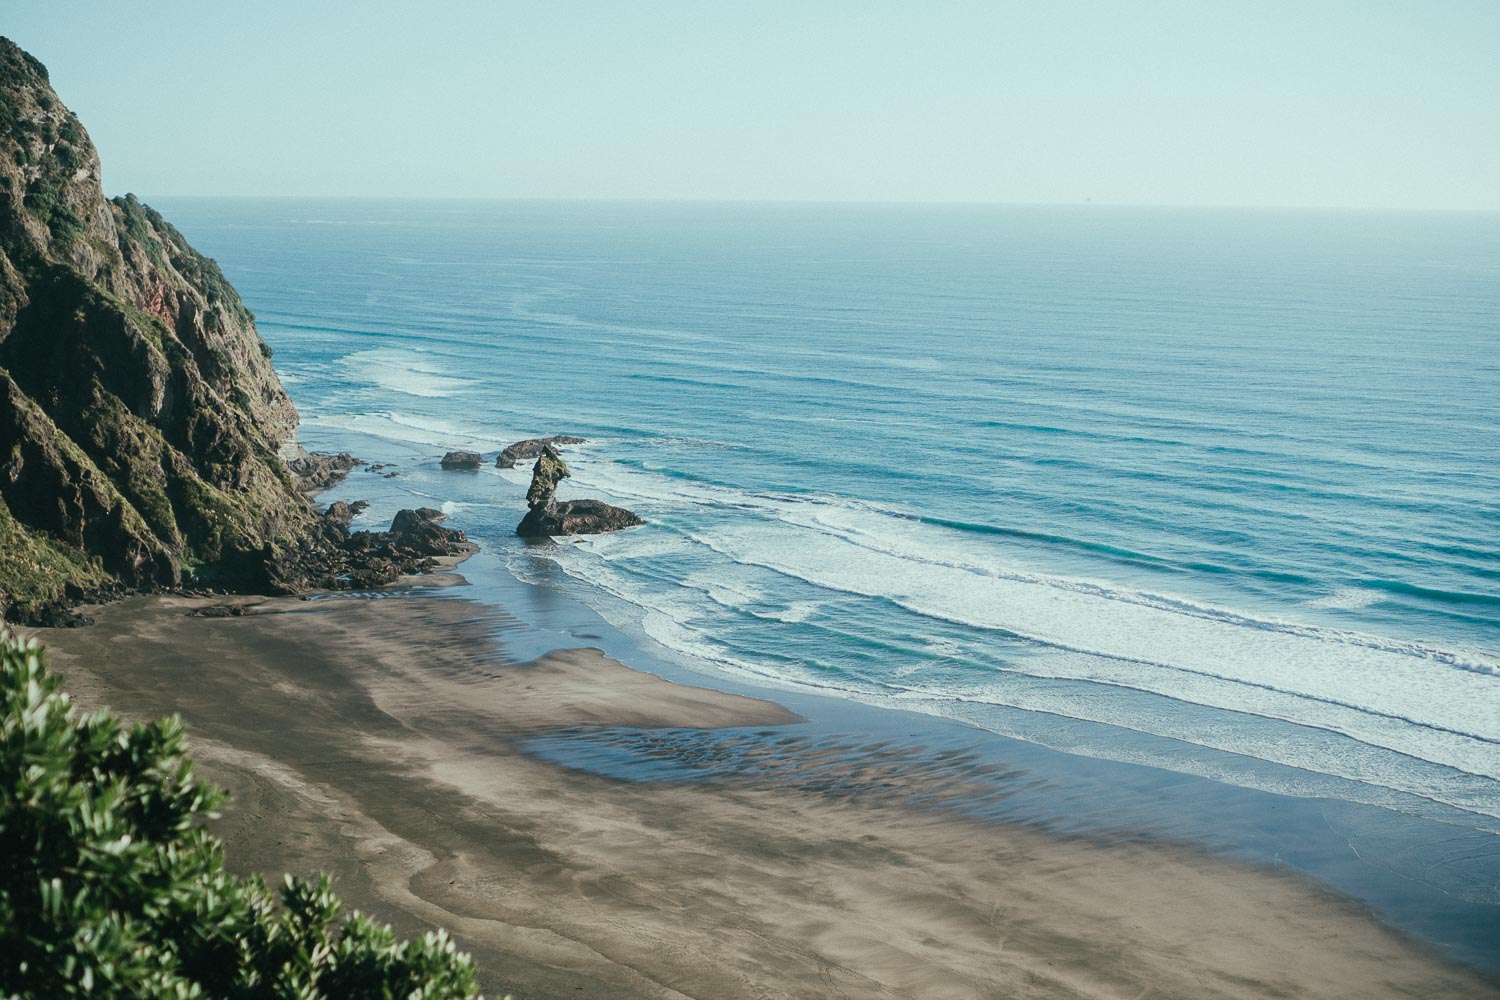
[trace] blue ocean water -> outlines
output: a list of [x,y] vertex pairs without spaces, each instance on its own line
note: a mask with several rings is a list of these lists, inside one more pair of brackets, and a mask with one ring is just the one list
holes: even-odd
[[[445,509],[513,576],[565,593],[694,670],[951,718],[1032,743],[1278,793],[1366,803],[1472,830],[1500,831],[1500,218],[1490,215],[1060,208],[204,200],[156,200],[196,245],[217,258],[256,314],[313,446],[347,448],[402,471],[383,488]],[[582,435],[562,496],[596,496],[637,509],[650,523],[627,533],[536,546],[511,536],[530,470],[438,473],[441,452],[557,433]]]

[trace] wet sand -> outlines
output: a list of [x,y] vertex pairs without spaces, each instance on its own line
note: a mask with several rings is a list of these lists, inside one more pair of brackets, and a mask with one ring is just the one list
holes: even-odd
[[[419,596],[261,601],[243,618],[190,618],[198,600],[145,597],[100,609],[92,629],[38,632],[83,706],[111,705],[130,718],[181,712],[201,771],[235,793],[218,825],[234,869],[267,873],[328,871],[346,901],[410,932],[446,925],[480,963],[487,992],[527,998],[1033,997],[1037,998],[1500,997],[1496,985],[1383,926],[1356,906],[1295,877],[1162,844],[1088,841],[918,809],[879,794],[837,794],[796,780],[802,766],[824,775],[842,762],[780,760],[771,782],[625,782],[562,768],[520,751],[519,740],[578,727],[773,727],[796,718],[770,702],[662,681],[587,650],[557,651],[525,665],[503,662],[480,607],[459,599]],[[926,781],[928,776],[887,765],[879,782]]]

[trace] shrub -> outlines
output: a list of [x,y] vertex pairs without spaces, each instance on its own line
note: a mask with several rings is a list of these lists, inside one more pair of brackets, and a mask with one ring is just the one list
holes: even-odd
[[183,748],[183,727],[177,717],[126,727],[106,710],[83,716],[73,709],[35,640],[20,640],[0,625],[0,957],[0,997],[151,997],[318,998],[373,997],[433,1000],[476,996],[474,968],[442,930],[408,942],[356,911],[345,916],[325,877],[313,882],[287,875],[278,901],[260,878],[241,879],[224,872],[222,845],[204,826],[224,793],[197,780]]

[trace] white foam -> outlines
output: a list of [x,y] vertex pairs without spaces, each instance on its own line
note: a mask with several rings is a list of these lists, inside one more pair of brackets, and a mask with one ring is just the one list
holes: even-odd
[[1364,588],[1350,587],[1337,590],[1327,595],[1304,602],[1306,606],[1314,608],[1349,610],[1370,606],[1384,599],[1385,595],[1377,591]]
[[495,469],[496,475],[508,482],[524,487],[529,485],[532,474],[530,465],[523,467],[519,466],[507,469]]
[[[778,688],[807,690],[962,720],[997,733],[1079,753],[1157,766],[1290,795],[1316,796],[1337,794],[1352,800],[1409,809],[1413,799],[1430,801],[1500,819],[1493,780],[1439,765],[1352,738],[1328,726],[1312,726],[1266,739],[1263,726],[1248,730],[1230,716],[1185,712],[1166,703],[1123,702],[1100,696],[1110,690],[1087,684],[1058,685],[1054,679],[1081,680],[1113,686],[1109,660],[1084,665],[1089,658],[1070,653],[1047,661],[1070,658],[1075,667],[1011,674],[943,689],[924,683],[920,669],[883,671],[880,684],[853,676],[836,677],[791,663],[768,667],[726,650],[716,638],[716,616],[690,593],[644,586],[613,566],[595,564],[581,548],[553,554],[563,571],[640,610],[639,625],[648,637],[700,664]],[[1053,717],[1098,723],[1166,738],[1169,744],[1090,744],[1042,720]],[[1253,758],[1294,769],[1274,775],[1230,763],[1235,756]],[[931,652],[962,655],[960,646],[942,640],[927,643]],[[1014,708],[1034,715],[1035,724],[1017,723],[1017,716],[996,714],[996,708]],[[1172,744],[1195,746],[1232,756],[1173,753]],[[617,627],[630,624],[606,612]],[[1387,719],[1396,736],[1404,726]],[[1289,705],[1299,701],[1292,695],[1281,695]],[[1346,710],[1356,721],[1362,713]]]
[[[1101,581],[1049,575],[1015,561],[1001,545],[975,541],[972,536],[949,528],[923,523],[899,511],[831,497],[761,494],[701,484],[685,483],[608,463],[594,463],[574,480],[581,486],[604,490],[623,500],[650,501],[666,507],[721,507],[756,513],[783,524],[765,524],[767,542],[775,538],[842,540],[857,548],[893,558],[908,566],[908,572],[921,572],[920,567],[957,570],[983,577],[1039,586],[1177,615],[1344,645],[1362,646],[1437,662],[1480,673],[1500,674],[1500,658],[1486,652],[1399,640],[1227,609],[1178,595],[1146,592]],[[1008,623],[963,619],[962,624],[1009,629]],[[1030,638],[1070,647],[1069,639],[1053,634]],[[810,530],[789,536],[783,529],[788,525]],[[747,558],[749,563],[779,569],[761,559]],[[731,526],[742,533],[745,524]],[[1363,599],[1345,594],[1344,600]]]
[[824,606],[826,602],[818,601],[795,601],[789,603],[786,610],[773,614],[776,619],[785,623],[799,623],[807,620]]
[[420,352],[380,348],[356,352],[341,359],[341,366],[350,377],[356,380],[371,382],[387,390],[424,398],[438,398],[450,396],[474,384],[469,380],[453,376],[435,359]]
[[[680,580],[680,587],[699,591],[720,607],[733,611],[744,613],[763,620],[794,624],[809,620],[825,603],[821,601],[805,600],[782,603],[743,573],[737,574],[720,565],[710,569],[689,573]],[[681,550],[681,540],[673,538],[671,548]]]
[[[1317,702],[1352,707],[1500,743],[1500,677],[1463,670],[1401,649],[1399,642],[1383,648],[1354,644],[1325,634],[1278,630],[1121,600],[1110,595],[1050,585],[1046,582],[991,576],[950,565],[918,562],[834,536],[765,526],[722,525],[696,539],[737,561],[767,568],[825,587],[889,600],[918,613],[974,627],[999,631],[1054,648],[1132,662],[1141,680],[1168,694],[1190,674],[1237,682],[1248,689],[1285,692],[1316,700],[1308,705],[1309,723],[1316,724]],[[1488,764],[1500,776],[1500,759]]]
[[1475,672],[1500,673],[1500,657],[1474,650],[1438,646],[1322,626],[1261,614],[1252,614],[1177,595],[1127,588],[1106,581],[1064,577],[1038,571],[1009,559],[1002,545],[979,541],[956,531],[857,503],[816,503],[799,505],[780,514],[783,519],[910,562],[956,568],[982,575],[1097,596],[1113,601],[1262,630],[1279,632],[1332,642],[1363,646],[1430,659]]
[[[829,590],[886,600],[909,611],[1035,644],[1045,654],[1024,659],[1023,668],[1052,687],[1017,702],[1018,680],[946,690],[923,684],[920,676],[888,676],[928,710],[959,703],[970,722],[985,703],[1145,730],[1199,745],[1440,799],[1461,808],[1500,816],[1500,705],[1500,660],[1486,653],[1392,639],[1241,612],[1174,595],[1133,590],[1102,581],[1051,576],[1007,558],[1004,545],[860,503],[833,498],[763,494],[684,482],[603,462],[580,467],[577,485],[693,517],[687,539],[658,531],[649,544],[654,555],[693,543],[723,558],[681,583],[719,606],[765,617],[732,580],[734,568],[756,567]],[[649,633],[668,646],[763,677],[769,670],[714,649],[711,614],[698,602],[665,599],[661,579],[632,580],[626,562],[604,588],[649,610]],[[1307,737],[1270,747],[1247,744],[1249,729],[1194,722],[1187,732],[1176,715],[1133,717],[1140,705],[1111,698],[1078,700],[1058,693],[1058,681],[1081,682],[1083,691],[1110,687],[1307,727]],[[878,700],[892,696],[888,684],[851,678],[847,695]],[[826,688],[829,678],[777,667],[780,681]],[[579,559],[565,571],[599,585],[601,566]],[[644,540],[634,535],[611,542],[612,560]],[[1434,789],[1433,766],[1453,769],[1452,787]],[[817,613],[817,601],[782,619],[803,622]],[[1396,754],[1424,763],[1405,770]],[[701,585],[708,577],[721,580],[717,589]]]
[[350,430],[391,441],[441,448],[463,447],[481,451],[492,448],[496,436],[484,430],[440,419],[400,412],[389,411],[339,414],[317,414],[303,421],[310,426]]

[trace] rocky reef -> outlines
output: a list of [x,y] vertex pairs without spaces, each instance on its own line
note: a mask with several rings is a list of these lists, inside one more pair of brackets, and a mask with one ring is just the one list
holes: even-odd
[[460,556],[476,549],[463,531],[440,526],[445,515],[433,508],[405,509],[397,512],[388,531],[351,531],[351,521],[366,508],[363,500],[352,503],[337,501],[321,513],[319,534],[267,556],[276,577],[284,584],[291,584],[295,590],[336,590],[367,589],[388,584],[402,576],[432,570],[438,557]]
[[496,461],[496,468],[514,468],[518,462],[539,457],[545,447],[569,444],[581,444],[587,442],[583,438],[561,435],[551,437],[528,439],[513,443],[502,450]]
[[202,586],[284,593],[349,575],[345,549],[404,567],[405,553],[426,551],[406,531],[384,540],[340,536],[303,494],[340,480],[356,462],[351,456],[309,457],[295,442],[298,415],[278,380],[251,314],[213,260],[198,254],[174,227],[132,195],[106,200],[100,185],[100,161],[85,129],[52,90],[44,66],[9,40],[0,38],[0,617],[43,622],[73,601],[126,589]]
[[614,531],[643,524],[643,520],[630,511],[595,499],[557,501],[555,494],[561,480],[570,477],[571,473],[556,450],[549,445],[544,445],[536,462],[527,496],[528,512],[516,529],[517,534],[526,537],[542,537],[558,535],[592,534]]
[[304,452],[288,460],[287,466],[296,479],[299,490],[305,494],[314,494],[330,488],[344,480],[352,469],[365,463],[346,452],[335,454],[308,453]]

